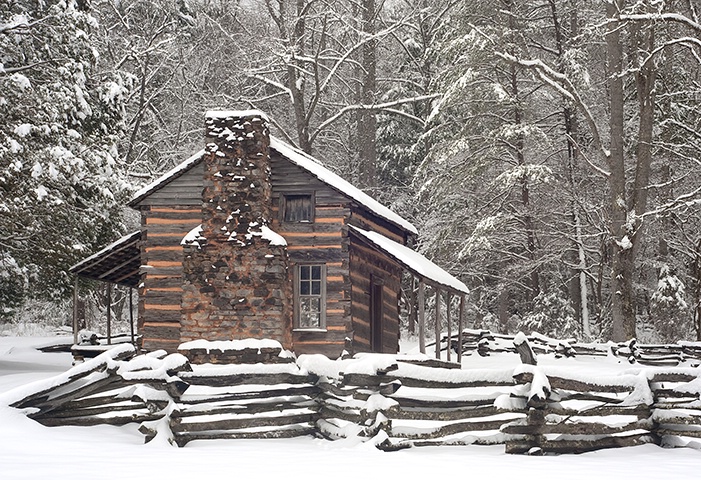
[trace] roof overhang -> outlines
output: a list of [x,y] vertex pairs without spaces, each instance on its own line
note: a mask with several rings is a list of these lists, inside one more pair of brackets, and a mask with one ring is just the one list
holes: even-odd
[[123,237],[71,267],[70,272],[85,278],[131,287],[136,287],[139,283],[140,278],[139,271],[141,260],[140,249],[141,231],[136,231]]
[[404,268],[426,283],[435,287],[441,288],[459,295],[469,294],[469,290],[464,283],[419,253],[376,232],[368,231],[349,225],[349,232],[365,244],[387,255]]

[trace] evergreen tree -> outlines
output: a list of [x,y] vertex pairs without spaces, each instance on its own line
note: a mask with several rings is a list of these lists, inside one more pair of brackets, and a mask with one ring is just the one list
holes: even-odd
[[92,44],[92,35],[97,25],[85,2],[66,1],[0,0],[0,230],[3,234],[0,243],[0,314],[8,314],[28,296],[54,298],[66,295],[71,283],[67,270],[70,265],[115,237],[122,227],[118,208],[124,186],[120,182],[120,168],[116,142],[122,128],[123,105],[128,85],[117,76],[101,76],[94,70],[99,55]]

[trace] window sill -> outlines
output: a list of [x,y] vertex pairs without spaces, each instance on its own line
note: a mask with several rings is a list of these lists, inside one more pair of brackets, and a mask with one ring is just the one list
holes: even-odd
[[326,333],[328,330],[325,328],[298,328],[293,328],[293,332],[313,332]]

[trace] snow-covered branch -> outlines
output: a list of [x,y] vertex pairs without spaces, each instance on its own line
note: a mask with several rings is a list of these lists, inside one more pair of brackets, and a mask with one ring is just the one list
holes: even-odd
[[651,13],[649,14],[624,14],[620,15],[620,19],[623,20],[641,22],[654,22],[659,21],[680,23],[689,27],[700,33],[701,31],[701,26],[698,22],[694,21],[683,15],[674,13]]
[[[574,103],[581,111],[590,129],[594,145],[602,154],[607,160],[610,156],[610,152],[604,147],[600,136],[598,127],[590,110],[582,99],[577,90],[565,75],[553,69],[540,60],[528,60],[520,59],[510,54],[496,51],[496,55],[509,62],[516,64],[534,71],[543,82]],[[601,173],[605,173],[600,169],[596,169]]]
[[701,187],[699,187],[688,193],[681,195],[674,199],[652,210],[645,212],[639,216],[641,219],[646,217],[659,215],[676,209],[687,207],[698,206],[701,202],[701,198],[697,198],[701,193]]
[[248,74],[248,77],[252,78],[274,87],[286,93],[290,98],[292,102],[294,102],[294,98],[290,89],[281,83],[270,79],[262,75],[256,74]]
[[[350,105],[342,108],[334,115],[328,118],[317,127],[311,137],[312,141],[326,128],[347,113],[360,110],[383,111],[390,111],[399,114],[400,112],[392,108],[403,104],[435,99],[441,96],[440,94],[431,94],[400,99],[393,101],[379,104],[365,105]],[[423,120],[420,119],[405,112],[401,112],[402,115],[413,120],[424,124]]]

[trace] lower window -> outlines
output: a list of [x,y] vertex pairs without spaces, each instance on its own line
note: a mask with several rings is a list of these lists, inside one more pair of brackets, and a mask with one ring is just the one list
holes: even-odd
[[296,274],[295,283],[295,328],[304,329],[312,329],[325,328],[325,308],[326,286],[326,266],[322,264],[320,265],[298,265],[295,270]]

